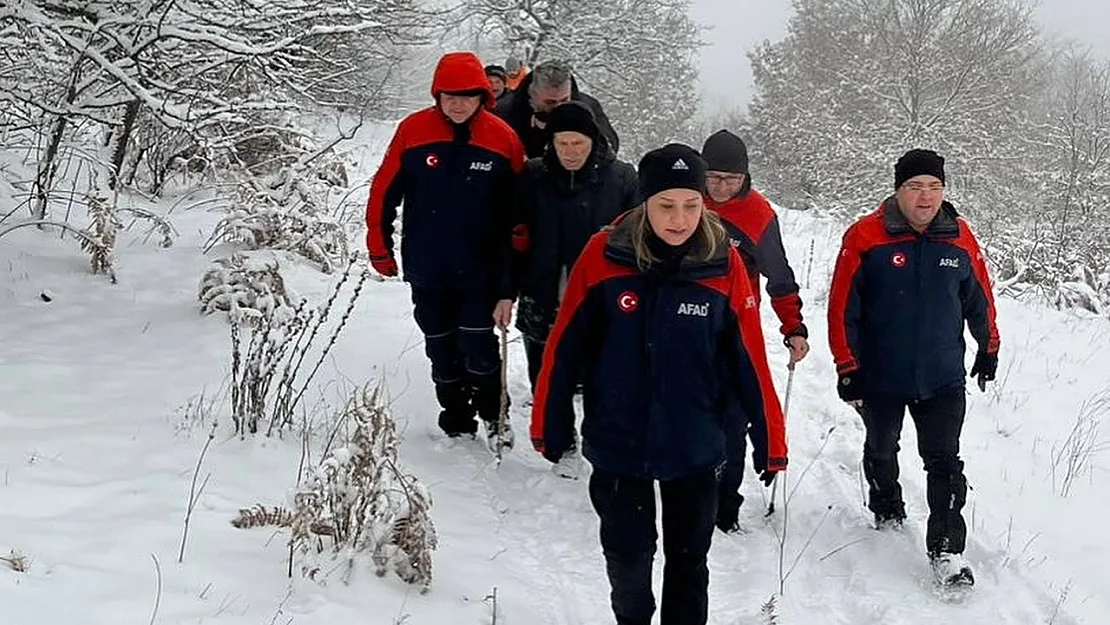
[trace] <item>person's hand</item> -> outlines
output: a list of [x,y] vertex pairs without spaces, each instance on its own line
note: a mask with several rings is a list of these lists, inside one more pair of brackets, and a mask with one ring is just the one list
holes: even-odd
[[992,354],[984,351],[978,351],[974,364],[969,374],[969,378],[978,376],[978,385],[981,391],[985,392],[986,382],[995,380],[998,363],[998,358],[997,353]]
[[767,487],[771,486],[777,475],[779,471],[775,470],[763,470],[760,474],[759,478],[763,483]]
[[508,327],[512,319],[512,314],[513,300],[509,299],[503,299],[498,301],[493,312],[493,318],[494,322],[499,328],[504,329]]
[[856,408],[861,408],[863,404],[863,390],[860,384],[859,369],[855,371],[843,374],[839,376],[837,387],[838,394],[842,400]]
[[805,358],[809,351],[810,347],[807,339],[802,336],[797,335],[786,338],[786,344],[790,351],[790,365],[792,366]]
[[371,265],[376,272],[385,277],[393,277],[398,275],[398,266],[395,260],[390,255],[384,256],[371,256],[370,261]]

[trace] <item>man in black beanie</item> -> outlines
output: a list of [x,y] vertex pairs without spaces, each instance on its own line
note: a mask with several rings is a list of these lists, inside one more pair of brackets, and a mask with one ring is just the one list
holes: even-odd
[[[790,366],[806,357],[809,351],[808,330],[803,321],[800,291],[783,245],[777,213],[766,198],[751,186],[747,147],[739,136],[723,129],[709,136],[703,146],[702,153],[707,163],[705,203],[720,216],[732,242],[745,262],[749,280],[758,305],[760,301],[760,276],[766,276],[766,288],[772,307],[780,321],[780,331],[785,345],[790,351]],[[735,441],[730,441],[730,457],[722,475],[717,525],[720,530],[728,533],[739,531],[739,509],[745,499],[739,492],[745,468],[746,436],[740,433]]]
[[[569,272],[591,236],[638,203],[637,174],[630,164],[617,159],[591,110],[580,102],[572,100],[553,109],[546,124],[550,134],[543,156],[529,159],[522,177],[513,238],[515,254],[513,274],[519,278],[519,300],[516,326],[521,332],[533,393],[550,329],[556,316]],[[577,445],[572,445],[552,469],[561,477],[576,478],[581,468]],[[568,440],[576,440],[572,414],[562,422],[569,424]]]
[[930,150],[914,149],[905,153],[894,166],[895,191],[875,211],[856,222],[845,232],[830,288],[828,312],[829,343],[837,367],[839,396],[859,411],[866,429],[862,466],[869,485],[869,506],[878,527],[900,526],[906,515],[899,478],[898,443],[907,407],[916,425],[919,451],[926,471],[928,515],[925,544],[937,581],[946,585],[970,585],[975,582],[964,553],[967,529],[961,510],[966,502],[967,484],[960,455],[960,436],[965,414],[965,322],[979,347],[970,376],[977,377],[980,390],[995,377],[998,362],[999,338],[992,287],[981,249],[968,224],[944,198],[946,181],[943,157]]

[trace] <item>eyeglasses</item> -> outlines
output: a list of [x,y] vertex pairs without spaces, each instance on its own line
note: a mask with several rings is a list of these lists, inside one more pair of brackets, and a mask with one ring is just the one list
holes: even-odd
[[745,178],[743,174],[726,175],[713,174],[706,174],[706,182],[713,184],[741,184]]

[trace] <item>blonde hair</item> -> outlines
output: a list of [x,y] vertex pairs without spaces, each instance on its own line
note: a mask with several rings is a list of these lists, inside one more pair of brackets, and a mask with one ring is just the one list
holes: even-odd
[[[703,205],[697,229],[691,236],[697,237],[691,251],[697,254],[697,259],[703,262],[709,261],[717,255],[719,248],[727,239],[727,233],[718,215]],[[638,220],[631,232],[631,243],[637,265],[642,272],[660,260],[651,251],[647,243],[651,228],[647,211],[647,205],[646,201],[640,205]]]

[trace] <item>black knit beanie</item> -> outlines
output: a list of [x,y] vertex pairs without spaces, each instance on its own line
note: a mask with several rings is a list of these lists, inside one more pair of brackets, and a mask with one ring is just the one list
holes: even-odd
[[930,175],[936,177],[943,183],[945,182],[944,159],[933,150],[913,149],[908,151],[900,157],[895,165],[895,185],[896,189],[909,179],[919,175]]
[[506,78],[506,71],[504,67],[494,64],[486,65],[484,69],[486,76],[499,78],[504,81]]
[[727,130],[723,129],[711,135],[704,143],[701,153],[707,164],[707,169],[711,171],[717,171],[748,174],[749,160],[746,146],[742,139]]
[[670,189],[681,188],[689,189],[704,193],[705,189],[706,163],[695,149],[683,144],[672,143],[646,153],[639,162],[638,173],[641,197],[644,201],[657,193]]
[[545,130],[549,131],[552,136],[557,132],[571,131],[580,133],[594,140],[601,134],[593,113],[588,107],[577,101],[570,101],[559,105],[552,110],[546,123]]

